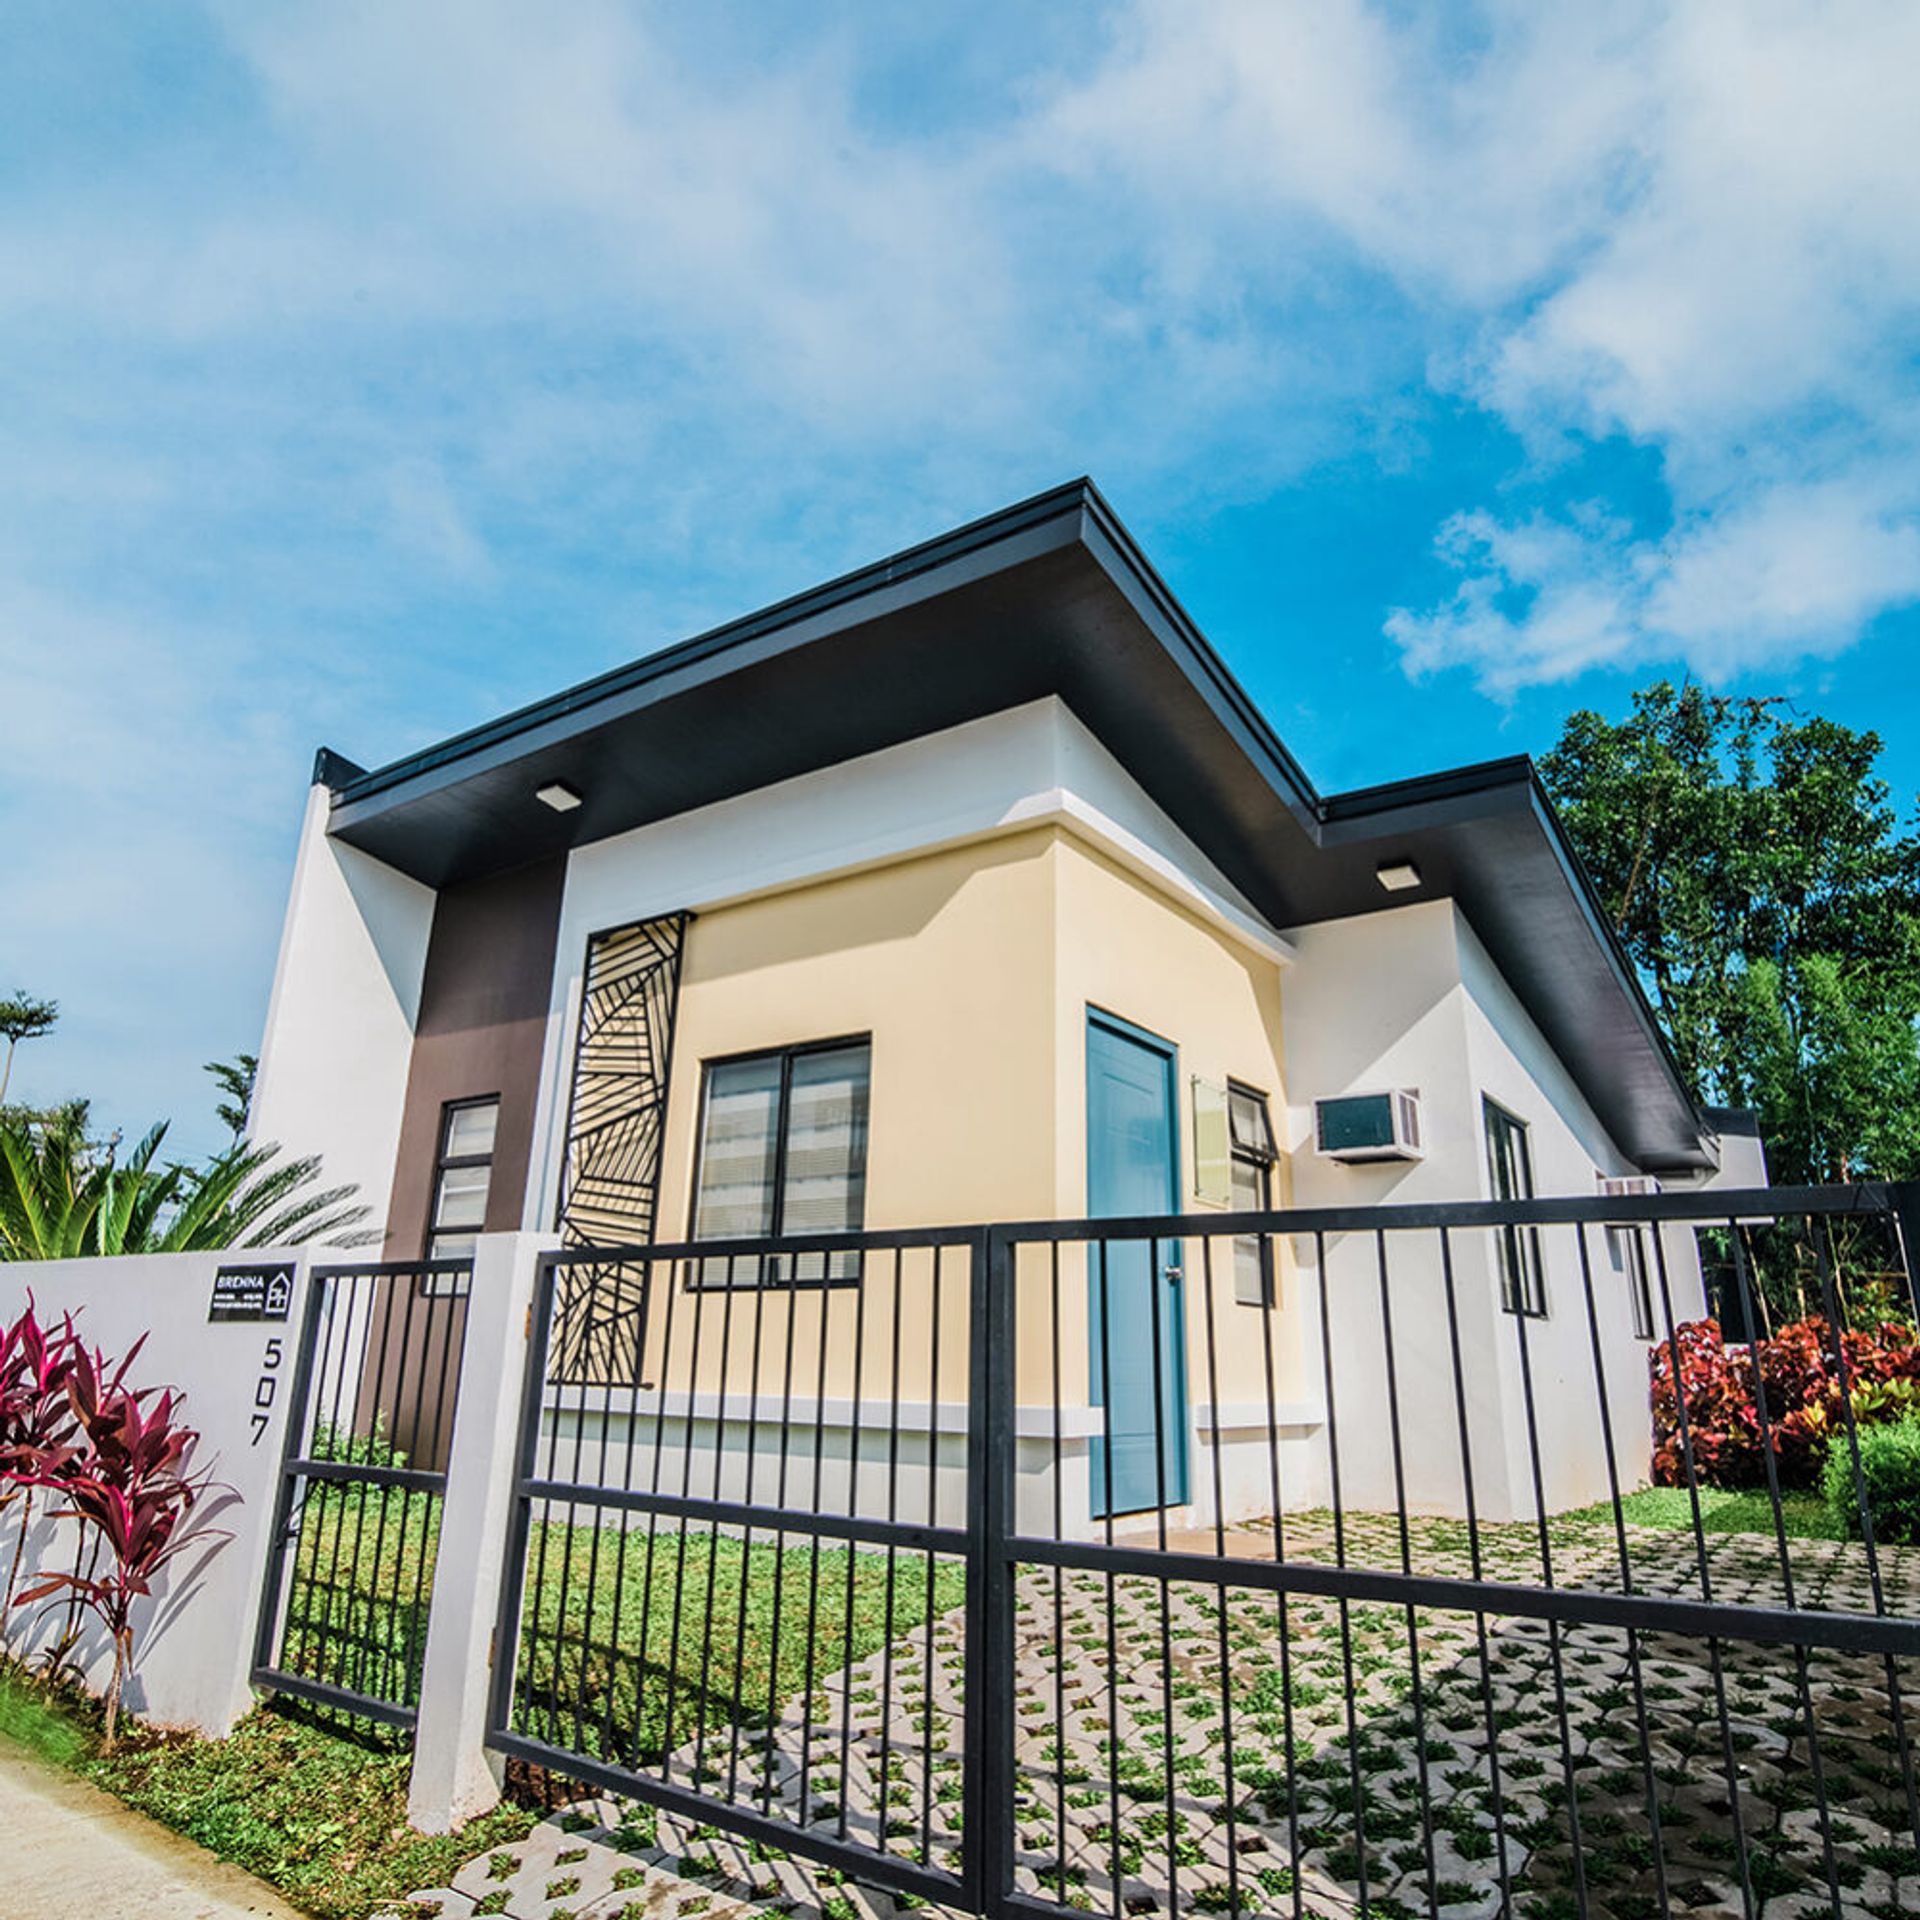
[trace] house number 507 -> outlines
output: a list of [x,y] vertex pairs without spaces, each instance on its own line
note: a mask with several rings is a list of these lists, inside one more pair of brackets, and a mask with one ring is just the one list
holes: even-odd
[[251,1420],[251,1445],[258,1446],[269,1428],[271,1411],[277,1394],[278,1374],[283,1358],[283,1340],[277,1336],[268,1338],[263,1358],[262,1370],[256,1382]]

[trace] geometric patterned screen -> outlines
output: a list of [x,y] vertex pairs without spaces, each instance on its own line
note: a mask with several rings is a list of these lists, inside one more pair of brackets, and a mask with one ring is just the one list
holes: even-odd
[[595,936],[587,955],[559,1227],[567,1246],[645,1245],[653,1235],[678,974],[687,916],[680,913]]
[[[645,1246],[653,1237],[680,962],[688,916],[681,913],[594,936],[587,955],[560,1219],[563,1242],[569,1248]],[[583,1385],[635,1380],[647,1309],[644,1267],[612,1262],[605,1268],[563,1267],[553,1326],[552,1378]]]

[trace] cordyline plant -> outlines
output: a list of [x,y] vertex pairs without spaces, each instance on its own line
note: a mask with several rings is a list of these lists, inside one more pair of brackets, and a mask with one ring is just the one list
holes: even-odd
[[1781,1487],[1803,1488],[1815,1485],[1829,1440],[1846,1429],[1849,1408],[1856,1426],[1893,1422],[1920,1409],[1920,1348],[1911,1325],[1889,1320],[1868,1331],[1843,1332],[1838,1353],[1829,1321],[1815,1315],[1781,1328],[1773,1337],[1730,1347],[1712,1319],[1680,1325],[1673,1343],[1661,1342],[1651,1353],[1652,1480],[1664,1486],[1686,1485],[1688,1456],[1699,1484],[1722,1488],[1756,1488],[1766,1484],[1769,1441]]
[[[115,1366],[77,1336],[70,1314],[52,1331],[42,1328],[30,1301],[20,1320],[0,1334],[0,1502],[23,1500],[8,1587],[8,1612],[65,1592],[79,1609],[93,1614],[110,1636],[114,1662],[105,1702],[105,1748],[114,1749],[122,1692],[133,1658],[135,1602],[151,1593],[155,1576],[186,1543],[183,1526],[208,1488],[210,1477],[187,1466],[199,1436],[178,1421],[180,1398],[174,1391],[129,1387],[126,1377],[144,1338]],[[76,1521],[87,1548],[84,1571],[35,1572],[26,1591],[14,1591],[36,1490],[57,1502],[51,1517]]]
[[70,1313],[52,1328],[42,1328],[31,1300],[14,1325],[0,1329],[0,1515],[18,1502],[21,1509],[6,1583],[4,1616],[0,1616],[0,1634],[11,1615],[26,1538],[31,1526],[34,1489],[71,1459],[77,1424],[65,1391],[74,1352],[79,1345]]

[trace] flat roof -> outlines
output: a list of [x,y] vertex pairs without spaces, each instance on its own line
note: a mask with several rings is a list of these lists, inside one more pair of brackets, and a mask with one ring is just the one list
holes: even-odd
[[[1529,760],[1518,758],[1322,797],[1089,480],[1080,479],[368,772],[324,751],[316,774],[332,788],[331,833],[435,888],[501,870],[1053,694],[1062,699],[1258,910],[1279,929],[1452,896],[1615,1140],[1646,1169],[1713,1166],[1711,1138]],[[1375,869],[1393,859],[1418,866],[1418,890],[1384,893]],[[583,796],[578,809],[557,814],[533,796],[556,780]]]

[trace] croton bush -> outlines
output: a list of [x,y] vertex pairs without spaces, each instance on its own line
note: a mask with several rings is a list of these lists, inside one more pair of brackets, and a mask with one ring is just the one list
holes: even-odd
[[[50,1650],[56,1663],[71,1655],[83,1615],[91,1615],[108,1633],[114,1661],[105,1701],[105,1743],[114,1745],[121,1694],[133,1658],[137,1600],[151,1593],[153,1579],[186,1542],[185,1523],[210,1486],[208,1476],[188,1466],[200,1435],[179,1420],[180,1398],[172,1389],[129,1386],[128,1376],[145,1338],[116,1363],[81,1338],[71,1314],[43,1326],[31,1300],[17,1321],[0,1329],[0,1517],[14,1518],[0,1636],[3,1643],[17,1610],[61,1596],[68,1606],[67,1627]],[[22,1570],[38,1501],[41,1517],[73,1521],[79,1530],[66,1566]]]
[[1781,1328],[1773,1337],[1735,1346],[1725,1342],[1719,1322],[1709,1319],[1683,1325],[1651,1353],[1652,1477],[1656,1485],[1685,1486],[1687,1451],[1700,1484],[1729,1489],[1762,1488],[1767,1482],[1766,1450],[1770,1439],[1782,1488],[1812,1488],[1818,1483],[1828,1442],[1845,1430],[1848,1398],[1857,1426],[1890,1424],[1920,1413],[1920,1349],[1911,1326],[1892,1321],[1840,1334],[1838,1351],[1829,1321],[1816,1315]]

